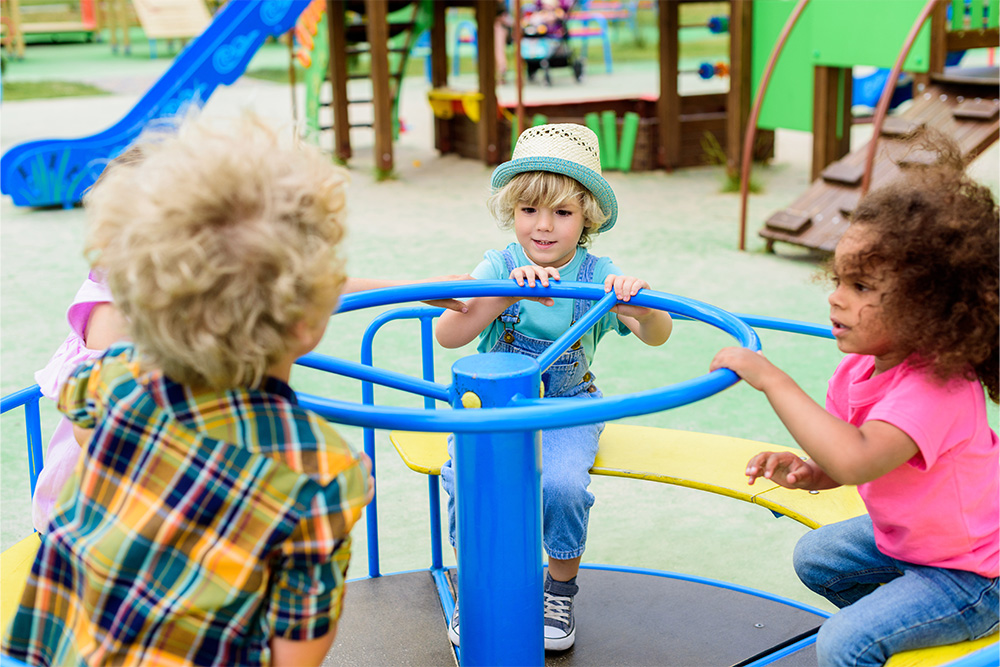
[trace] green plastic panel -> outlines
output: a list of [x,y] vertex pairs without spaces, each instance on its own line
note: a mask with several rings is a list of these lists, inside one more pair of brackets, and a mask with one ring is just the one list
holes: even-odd
[[[915,20],[927,0],[811,0],[790,35],[773,73],[759,119],[759,126],[768,129],[784,128],[808,131],[812,130],[813,68],[817,65],[836,67],[870,66],[884,68],[892,67]],[[777,38],[796,4],[793,0],[760,0],[754,3],[752,72],[755,93]],[[921,31],[904,65],[904,71],[927,72],[930,44],[929,20]]]
[[989,0],[987,12],[988,12],[987,27],[992,28],[997,28],[1000,23],[998,20],[998,14],[1000,14],[1000,0]]
[[965,0],[952,0],[951,7],[951,31],[962,31],[965,27]]
[[983,25],[984,12],[985,6],[983,0],[972,0],[968,5],[969,26],[973,29],[977,29]]

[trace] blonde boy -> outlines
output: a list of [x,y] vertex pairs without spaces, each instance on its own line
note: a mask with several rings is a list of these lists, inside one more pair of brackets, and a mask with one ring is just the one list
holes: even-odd
[[334,639],[350,552],[349,532],[373,494],[366,461],[354,453],[323,419],[299,407],[288,383],[292,363],[320,341],[346,276],[337,250],[343,233],[345,175],[313,149],[283,145],[274,132],[250,117],[215,126],[202,119],[186,122],[176,134],[145,141],[143,165],[110,171],[88,201],[90,258],[109,285],[132,342],[112,345],[104,356],[80,366],[60,392],[60,408],[89,441],[73,478],[63,490],[14,621],[4,639],[3,652],[32,664],[270,664],[319,665]]

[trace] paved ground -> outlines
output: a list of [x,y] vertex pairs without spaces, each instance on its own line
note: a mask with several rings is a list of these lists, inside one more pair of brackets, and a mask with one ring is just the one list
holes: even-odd
[[[809,137],[780,131],[775,161],[757,171],[765,192],[751,197],[749,252],[737,252],[738,197],[719,192],[723,176],[719,167],[607,176],[619,198],[621,213],[615,231],[596,241],[593,251],[610,256],[629,272],[646,278],[656,289],[700,299],[735,312],[782,316],[818,322],[827,320],[826,285],[814,279],[821,256],[781,244],[777,254],[766,254],[755,232],[769,214],[791,201],[808,183]],[[368,131],[355,131],[357,157],[351,162],[351,232],[346,247],[351,275],[413,278],[471,270],[486,248],[504,246],[509,235],[497,230],[483,207],[491,170],[478,162],[437,155],[432,147],[425,81],[406,79],[400,113],[408,129],[396,144],[397,179],[379,183],[373,179]],[[791,549],[804,527],[735,501],[651,483],[597,477],[592,485],[597,497],[585,561],[675,570],[745,584],[820,605],[795,579],[790,566]],[[82,210],[20,210],[3,197],[0,229],[2,394],[28,385],[66,334],[64,310],[87,271],[80,252],[84,230]],[[166,60],[151,61],[138,48],[130,58],[113,60],[99,44],[60,61],[58,46],[48,68],[30,61],[16,62],[4,75],[7,79],[74,75],[116,92],[103,97],[4,103],[0,149],[42,137],[82,137],[104,129],[122,116],[165,68]],[[652,351],[631,338],[604,342],[594,367],[605,393],[620,394],[658,386],[703,374],[714,351],[729,341],[704,325],[681,323],[669,344]],[[427,566],[425,480],[403,468],[382,433],[378,437],[383,572]],[[761,396],[740,384],[729,391],[695,405],[630,421],[793,444]],[[3,418],[1,544],[5,548],[29,532],[23,444],[16,417]],[[825,392],[825,381],[839,356],[832,343],[764,333],[765,350],[820,401]],[[229,116],[247,108],[292,128],[289,87],[245,78],[213,95],[204,112]],[[559,80],[552,94],[573,96],[656,91],[656,73],[648,66],[619,67],[609,76],[594,67],[584,88]],[[369,312],[335,317],[321,350],[354,359]],[[376,365],[418,373],[412,333],[401,327],[386,334],[387,342],[376,347]],[[357,401],[358,384],[320,377],[303,371],[292,382],[305,390]],[[993,149],[974,166],[982,179],[998,189],[997,150]],[[352,576],[362,574],[367,546],[359,529]],[[456,354],[440,354],[438,376],[445,377]],[[267,50],[261,61],[287,64],[282,51]],[[417,405],[386,391],[376,397],[381,402]],[[55,421],[54,409],[44,406],[46,437]],[[347,437],[360,443],[360,432],[345,427]],[[867,130],[862,125],[854,139],[863,142]],[[93,65],[77,54],[92,53]]]

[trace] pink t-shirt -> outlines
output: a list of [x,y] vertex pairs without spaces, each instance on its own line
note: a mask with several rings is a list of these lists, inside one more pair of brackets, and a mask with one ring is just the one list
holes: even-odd
[[1000,574],[1000,507],[1000,463],[997,434],[988,426],[984,392],[979,383],[958,377],[944,384],[938,383],[926,369],[919,370],[905,362],[873,378],[874,357],[848,353],[829,382],[826,406],[830,413],[856,426],[875,420],[889,423],[912,437],[920,452],[902,465],[879,478],[858,487],[873,522],[876,544],[884,554],[904,561],[923,565],[970,571],[992,578]]
[[[100,304],[113,302],[110,291],[92,272],[80,288],[67,312],[71,331],[45,367],[35,373],[35,379],[45,397],[57,400],[59,388],[75,368],[82,362],[99,355],[103,351],[87,348],[84,342],[88,322],[93,309]],[[47,527],[63,485],[73,472],[81,450],[73,434],[72,425],[63,417],[57,425],[44,456],[44,466],[38,477],[32,503],[32,521],[35,529],[44,532]]]

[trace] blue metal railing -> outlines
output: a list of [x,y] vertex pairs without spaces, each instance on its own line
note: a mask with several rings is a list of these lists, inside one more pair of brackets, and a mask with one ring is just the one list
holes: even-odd
[[3,397],[0,401],[0,415],[18,407],[24,407],[25,423],[28,453],[30,492],[33,497],[38,476],[43,466],[43,450],[41,434],[39,402],[42,396],[40,387],[36,384]]

